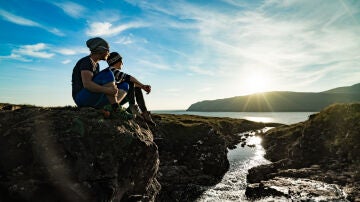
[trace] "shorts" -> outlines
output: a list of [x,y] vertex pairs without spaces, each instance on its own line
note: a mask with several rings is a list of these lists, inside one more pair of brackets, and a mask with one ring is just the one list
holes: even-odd
[[[94,93],[84,88],[76,95],[74,100],[78,107],[89,107],[100,108],[110,103],[107,97],[104,93]],[[93,80],[96,84],[103,85],[104,85],[111,82],[115,82],[115,79],[113,74],[112,71],[107,68],[103,70],[96,75],[94,76]],[[122,82],[116,84],[118,88],[127,92],[128,92],[129,88],[129,84],[126,82]]]

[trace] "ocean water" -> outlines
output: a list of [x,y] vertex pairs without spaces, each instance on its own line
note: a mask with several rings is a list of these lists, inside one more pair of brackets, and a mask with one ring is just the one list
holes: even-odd
[[152,113],[167,114],[184,114],[204,116],[217,117],[225,117],[242,119],[246,119],[251,121],[268,123],[269,122],[279,123],[286,124],[292,124],[300,122],[307,120],[310,115],[318,112],[196,112],[181,110],[158,110],[156,111],[152,111]]

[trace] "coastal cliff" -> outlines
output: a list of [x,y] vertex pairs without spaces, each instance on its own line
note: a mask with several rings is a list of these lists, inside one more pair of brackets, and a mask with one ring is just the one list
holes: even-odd
[[280,91],[266,92],[228,98],[201,101],[193,104],[186,111],[219,112],[316,112],[334,103],[345,103],[360,102],[360,83],[351,86],[341,87],[321,92],[300,92]]
[[152,115],[158,127],[150,127],[140,119],[125,121],[114,119],[104,119],[102,112],[91,108],[56,107],[52,108],[5,104],[0,104],[0,201],[179,201],[189,201],[194,200],[204,191],[204,187],[216,184],[222,177],[228,169],[227,148],[232,148],[242,140],[236,133],[260,129],[267,126],[275,126],[280,124],[266,124],[237,119],[193,116],[187,115]]
[[[302,194],[306,186],[298,182],[296,186],[291,186],[289,182],[294,182],[302,179],[306,182],[324,182],[339,187],[338,192],[334,191],[329,199],[339,200],[360,201],[360,122],[360,103],[354,103],[352,104],[338,104],[327,107],[319,113],[310,116],[308,120],[294,125],[278,127],[264,134],[262,144],[266,151],[265,157],[274,163],[257,167],[250,169],[247,178],[248,183],[246,195],[251,198],[259,198],[269,196],[283,196],[295,200],[310,199],[323,194],[320,189],[314,190],[308,190],[308,195]],[[298,186],[302,186],[301,190]]]

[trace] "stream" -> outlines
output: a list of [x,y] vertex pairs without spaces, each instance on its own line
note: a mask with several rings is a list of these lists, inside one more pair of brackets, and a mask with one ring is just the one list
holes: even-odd
[[[261,144],[261,138],[256,136],[255,137],[255,132],[248,132],[238,134],[241,136],[250,135],[246,141],[247,146],[243,147],[239,143],[236,148],[228,151],[228,157],[230,164],[229,171],[225,174],[220,182],[214,186],[208,187],[206,191],[200,196],[197,202],[205,202],[250,201],[252,200],[247,199],[245,195],[246,185],[247,187],[246,176],[250,168],[261,165],[271,163],[264,158],[265,151]],[[343,192],[337,185],[331,184],[327,184],[322,182],[305,179],[279,178],[274,184],[278,183],[278,185],[272,187],[289,195],[291,198],[279,197],[267,197],[256,201],[316,201],[347,201]],[[296,189],[300,191],[295,195],[291,195],[289,190],[296,190]],[[265,132],[272,128],[264,128],[261,132]]]

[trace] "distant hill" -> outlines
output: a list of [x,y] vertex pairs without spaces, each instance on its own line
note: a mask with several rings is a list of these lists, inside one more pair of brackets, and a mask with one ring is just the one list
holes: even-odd
[[360,102],[360,83],[346,87],[341,87],[317,93],[301,92],[295,92],[279,91],[267,92],[229,98],[213,100],[208,100],[195,103],[190,106],[186,111],[208,111],[215,112],[219,111],[226,112],[226,111],[239,112],[303,112],[319,111],[329,105],[336,103],[343,103]]

